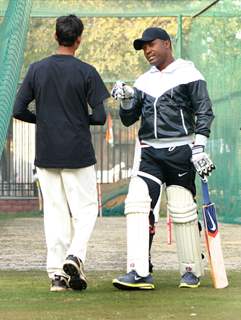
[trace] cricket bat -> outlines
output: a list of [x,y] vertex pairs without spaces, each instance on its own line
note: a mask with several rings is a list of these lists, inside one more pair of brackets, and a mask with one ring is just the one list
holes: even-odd
[[214,203],[211,202],[208,189],[208,185],[207,181],[202,180],[203,206],[203,217],[205,232],[205,237],[209,263],[210,266],[211,276],[214,288],[218,288],[219,289],[224,288],[228,286],[228,281],[225,268],[222,250],[221,243],[220,235],[219,231],[218,226],[216,211]]

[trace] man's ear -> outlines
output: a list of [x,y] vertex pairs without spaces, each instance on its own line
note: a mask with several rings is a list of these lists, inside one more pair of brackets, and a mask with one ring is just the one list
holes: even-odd
[[165,48],[170,48],[171,49],[172,48],[171,43],[169,40],[164,40],[164,42],[163,43]]
[[56,33],[54,33],[54,37],[57,42],[58,40]]
[[78,38],[77,36],[76,43],[76,44],[78,48],[82,40],[81,36],[79,36]]

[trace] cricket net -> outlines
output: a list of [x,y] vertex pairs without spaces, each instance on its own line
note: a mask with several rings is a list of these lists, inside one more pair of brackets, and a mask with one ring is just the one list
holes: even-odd
[[0,38],[1,42],[0,51],[0,154],[1,154],[4,146],[7,132],[12,112],[12,108],[15,97],[24,55],[25,42],[28,29],[29,19],[31,10],[32,0],[19,0],[17,1],[9,1],[8,6],[6,1],[1,3],[2,7],[6,9],[2,22],[0,25]]

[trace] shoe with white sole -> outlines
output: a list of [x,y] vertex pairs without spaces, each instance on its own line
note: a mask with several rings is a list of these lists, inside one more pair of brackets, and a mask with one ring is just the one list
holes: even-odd
[[69,286],[68,279],[66,277],[58,275],[55,275],[51,282],[50,292],[58,292],[65,291],[69,290],[70,287]]

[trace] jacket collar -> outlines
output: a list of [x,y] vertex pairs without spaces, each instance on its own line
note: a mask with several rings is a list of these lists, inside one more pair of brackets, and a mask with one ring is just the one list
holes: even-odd
[[169,73],[170,73],[177,69],[181,66],[186,66],[192,64],[192,62],[182,59],[178,58],[180,59],[175,60],[171,63],[164,69],[161,71],[155,66],[152,66],[149,71],[151,73],[162,72]]

